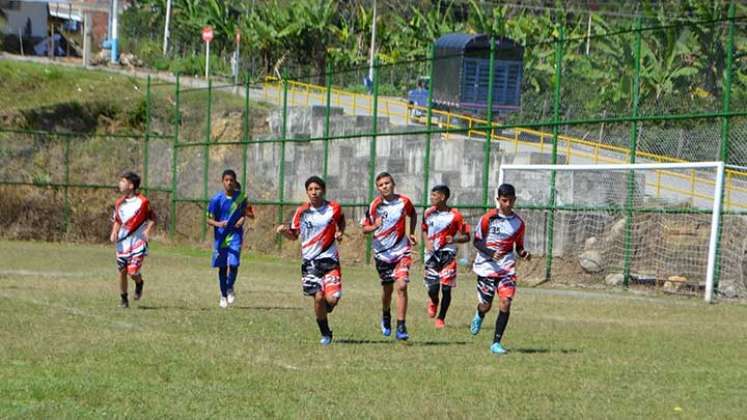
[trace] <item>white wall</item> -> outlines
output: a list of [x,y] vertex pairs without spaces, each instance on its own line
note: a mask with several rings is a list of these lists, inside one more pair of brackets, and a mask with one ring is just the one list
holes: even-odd
[[[4,29],[4,33],[18,35],[19,31],[23,33],[27,20],[31,20],[32,37],[47,37],[47,24],[48,8],[47,3],[41,2],[13,2],[14,7],[10,9],[2,8],[7,17],[8,22]],[[20,8],[16,6],[20,4]]]

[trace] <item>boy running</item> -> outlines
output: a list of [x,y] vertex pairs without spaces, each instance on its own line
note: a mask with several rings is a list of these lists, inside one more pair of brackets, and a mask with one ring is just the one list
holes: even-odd
[[[424,213],[422,228],[425,238],[425,274],[424,278],[429,297],[428,308],[428,316],[433,319],[439,312],[435,322],[435,327],[440,329],[445,327],[445,319],[451,300],[451,289],[456,286],[457,267],[456,256],[457,251],[456,243],[464,243],[470,241],[469,225],[465,223],[462,215],[458,210],[448,207],[447,202],[450,195],[450,189],[445,185],[437,185],[432,188],[430,196],[431,206]],[[439,311],[439,290],[442,295],[441,306]]]
[[150,232],[156,221],[155,215],[150,206],[149,200],[143,195],[138,192],[140,184],[140,178],[135,172],[127,171],[122,174],[118,184],[119,190],[123,195],[116,200],[113,216],[113,224],[110,236],[110,241],[115,244],[120,283],[121,297],[120,307],[129,308],[127,274],[135,281],[135,300],[140,300],[142,296],[144,283],[140,271],[145,257],[148,253],[148,243]]
[[[364,233],[369,234],[373,233],[373,248],[375,252],[375,262],[382,287],[382,311],[381,330],[384,336],[391,336],[391,302],[395,284],[397,292],[397,321],[396,340],[407,340],[409,336],[405,322],[408,301],[407,288],[409,281],[409,270],[412,262],[411,255],[411,246],[417,243],[414,233],[417,225],[417,214],[411,201],[407,196],[394,193],[395,183],[393,178],[388,172],[381,172],[375,179],[379,194],[370,205],[361,224]],[[406,235],[406,220],[409,216],[410,222],[408,235]]]
[[502,184],[497,191],[497,208],[489,211],[481,217],[475,232],[474,245],[478,252],[472,269],[477,275],[477,291],[479,303],[470,327],[472,335],[478,335],[485,315],[491,308],[493,299],[497,291],[499,298],[499,314],[496,321],[494,339],[489,351],[496,354],[503,354],[507,352],[500,343],[509,319],[511,303],[516,291],[516,254],[527,261],[532,257],[524,247],[524,236],[525,226],[524,221],[512,210],[516,200],[515,188],[509,184]]
[[345,227],[345,219],[339,203],[325,200],[326,183],[315,175],[306,180],[305,185],[308,201],[297,209],[290,225],[282,224],[277,227],[276,232],[292,240],[301,239],[302,264],[301,268],[303,293],[314,298],[314,309],[321,336],[320,344],[327,346],[332,342],[333,333],[328,324],[328,313],[332,311],[340,299],[342,288],[339,256],[336,241],[341,241]]
[[246,217],[254,218],[253,212],[248,204],[247,196],[241,189],[236,179],[236,173],[230,169],[226,169],[222,175],[222,182],[224,191],[217,193],[209,202],[207,213],[207,224],[214,227],[214,240],[212,258],[212,268],[218,268],[219,274],[220,299],[219,306],[224,309],[230,304],[234,304],[235,298],[234,287],[240,262],[240,256],[244,232],[243,225]]

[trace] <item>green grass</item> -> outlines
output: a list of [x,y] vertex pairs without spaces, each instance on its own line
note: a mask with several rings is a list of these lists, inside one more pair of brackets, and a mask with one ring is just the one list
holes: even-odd
[[310,301],[301,295],[297,262],[265,257],[246,256],[239,277],[237,306],[220,311],[214,270],[209,269],[209,252],[203,248],[155,245],[145,265],[146,295],[128,310],[119,310],[112,249],[107,246],[2,241],[0,249],[0,418],[97,418],[104,417],[237,418],[262,417],[423,418],[741,418],[747,410],[743,389],[747,378],[747,360],[744,356],[747,307],[736,304],[705,305],[702,300],[546,289],[519,289],[504,343],[512,352],[498,359],[487,352],[495,313],[490,313],[483,332],[475,338],[467,332],[475,302],[473,276],[461,276],[445,331],[435,330],[425,313],[425,294],[417,270],[412,278],[409,326],[413,339],[405,345],[379,336],[379,289],[372,267],[344,267],[344,298],[330,317],[337,342],[328,348],[320,347]]

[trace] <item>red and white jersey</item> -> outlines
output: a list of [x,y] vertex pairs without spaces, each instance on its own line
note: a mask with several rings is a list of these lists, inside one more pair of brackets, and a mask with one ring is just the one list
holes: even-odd
[[465,222],[462,215],[458,210],[451,208],[444,211],[438,211],[436,207],[431,207],[425,211],[422,224],[422,230],[427,236],[428,240],[432,241],[433,245],[432,250],[426,253],[426,259],[430,256],[431,252],[441,250],[451,252],[456,254],[457,250],[455,243],[446,243],[446,237],[450,236],[455,237],[458,233],[469,234],[470,229],[469,225]]
[[478,225],[475,230],[475,240],[485,240],[485,245],[494,253],[498,251],[506,254],[498,261],[494,260],[491,255],[486,255],[479,251],[478,252],[473,265],[473,270],[478,276],[485,277],[515,276],[516,256],[514,246],[522,250],[524,246],[525,223],[515,212],[508,216],[501,215],[496,208],[489,211],[481,217]]
[[309,260],[326,258],[330,258],[339,261],[338,251],[335,238],[337,226],[342,217],[342,210],[339,204],[334,201],[325,201],[320,208],[313,207],[310,203],[306,203],[300,206],[296,211],[293,217],[290,228],[294,231],[298,232],[301,240],[301,251],[303,260]]
[[373,233],[373,239],[372,243],[376,259],[388,263],[394,263],[411,254],[411,246],[410,241],[406,234],[406,218],[416,215],[415,209],[410,199],[404,195],[396,194],[391,201],[384,200],[381,196],[376,197],[370,205],[361,223],[362,226],[371,226],[375,224],[377,219],[381,219],[381,224]]
[[144,234],[148,220],[155,220],[155,216],[150,207],[149,200],[143,195],[138,193],[132,197],[123,196],[116,200],[113,218],[116,223],[120,224],[117,240],[117,255],[124,256],[142,252],[147,245]]

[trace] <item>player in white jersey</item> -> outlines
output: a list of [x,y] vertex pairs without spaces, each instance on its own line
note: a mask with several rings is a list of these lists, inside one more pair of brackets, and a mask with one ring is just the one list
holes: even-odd
[[474,336],[479,333],[485,315],[491,308],[493,299],[497,291],[499,298],[499,314],[496,321],[494,339],[490,349],[494,354],[504,354],[506,351],[500,343],[509,319],[511,303],[516,291],[516,253],[520,257],[528,260],[531,256],[524,246],[524,236],[525,226],[524,221],[512,210],[516,200],[515,188],[509,184],[501,184],[496,193],[497,208],[489,211],[482,216],[475,230],[474,245],[478,251],[472,269],[477,275],[477,291],[479,302],[476,313],[470,325],[471,332]]
[[[431,207],[426,210],[424,214],[422,228],[424,235],[425,251],[424,262],[425,267],[424,280],[429,294],[428,309],[428,315],[432,318],[436,317],[435,326],[440,329],[445,327],[445,319],[451,300],[451,289],[456,286],[457,268],[456,257],[457,251],[456,244],[470,241],[469,225],[465,223],[462,214],[456,209],[448,207],[447,202],[450,195],[450,189],[445,185],[437,185],[432,188],[430,195]],[[439,293],[441,298],[439,303]]]
[[150,207],[150,202],[146,197],[138,192],[140,184],[140,177],[133,172],[128,171],[122,174],[118,184],[119,190],[123,195],[116,200],[113,217],[113,224],[109,240],[116,245],[116,256],[120,279],[121,300],[119,305],[123,308],[129,308],[128,291],[128,274],[135,282],[135,300],[139,300],[142,296],[144,282],[140,271],[145,257],[148,253],[148,244],[150,232],[156,221],[155,214]]
[[340,206],[337,202],[325,200],[326,184],[320,177],[312,176],[304,183],[309,202],[301,205],[296,211],[290,224],[282,224],[277,227],[276,232],[292,240],[301,239],[301,252],[303,261],[301,268],[303,294],[314,297],[314,309],[321,336],[320,344],[327,345],[332,342],[333,334],[328,323],[328,313],[332,311],[341,297],[342,288],[338,249],[336,243],[342,240],[345,227],[345,219]]
[[[382,318],[380,326],[384,336],[391,336],[391,304],[392,296],[395,286],[397,291],[397,326],[396,339],[406,341],[409,337],[405,322],[408,301],[407,286],[409,279],[409,270],[412,262],[411,253],[412,245],[416,244],[415,231],[417,224],[417,214],[411,201],[407,196],[395,193],[395,183],[393,178],[388,172],[382,172],[376,176],[376,186],[379,194],[370,205],[361,223],[364,233],[373,235],[372,243],[375,254],[375,261],[382,287]],[[409,217],[409,235],[406,235],[406,221]]]

